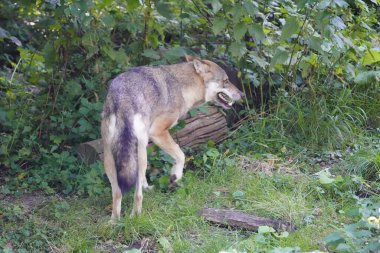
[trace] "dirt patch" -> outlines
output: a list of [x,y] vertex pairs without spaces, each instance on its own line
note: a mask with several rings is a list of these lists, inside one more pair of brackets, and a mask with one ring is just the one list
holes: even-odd
[[245,171],[270,177],[275,173],[278,173],[290,175],[296,175],[300,173],[298,169],[291,165],[292,161],[290,158],[289,161],[283,162],[278,158],[275,157],[271,158],[261,159],[257,160],[253,160],[248,157],[244,156],[238,156],[238,167]]
[[156,241],[151,238],[143,238],[142,240],[133,242],[132,244],[128,245],[113,240],[109,240],[99,244],[95,247],[97,252],[118,253],[128,250],[136,249],[141,251],[143,253],[148,253],[155,252],[155,247]]
[[35,192],[31,193],[25,193],[21,196],[17,197],[13,195],[1,195],[0,193],[0,201],[4,203],[5,204],[9,203],[10,204],[16,204],[22,207],[23,207],[24,211],[27,213],[31,212],[50,200],[52,198],[51,197],[44,194],[45,193],[38,192]]

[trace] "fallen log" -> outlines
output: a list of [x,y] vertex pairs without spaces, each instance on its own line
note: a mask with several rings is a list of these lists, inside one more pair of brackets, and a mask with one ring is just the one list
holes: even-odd
[[[172,134],[174,140],[182,147],[194,147],[198,145],[207,143],[209,140],[213,140],[215,143],[219,143],[227,137],[227,131],[228,131],[226,118],[216,107],[210,106],[204,106],[207,112],[197,111],[196,115],[191,116],[190,114],[185,115],[181,120],[185,120],[185,127]],[[90,165],[98,160],[103,160],[103,147],[102,140],[100,139],[79,144],[75,148],[77,153],[81,160]]]
[[223,209],[205,208],[200,211],[200,215],[208,221],[224,226],[244,229],[252,231],[257,231],[260,226],[269,226],[273,228],[277,231],[294,231],[294,226],[288,222],[267,218],[259,217],[247,214],[240,211]]

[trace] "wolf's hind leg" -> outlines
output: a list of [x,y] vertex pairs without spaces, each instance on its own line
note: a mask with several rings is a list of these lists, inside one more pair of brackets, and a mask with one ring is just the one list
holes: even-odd
[[175,185],[176,182],[182,178],[184,164],[185,162],[185,156],[178,144],[174,141],[169,132],[167,129],[166,129],[159,132],[155,131],[151,134],[151,138],[153,142],[171,156],[175,161],[175,165],[172,167],[170,181],[171,185]]
[[145,175],[147,167],[147,156],[148,134],[147,129],[144,123],[140,114],[136,114],[134,117],[134,124],[133,122],[134,129],[134,133],[137,138],[137,144],[138,166],[138,177],[136,182],[136,186],[134,198],[134,203],[131,215],[132,216],[140,214],[142,210],[142,204],[143,196],[142,191],[145,184],[147,184]]
[[112,206],[112,211],[111,220],[120,219],[121,205],[122,197],[122,193],[120,188],[118,184],[117,176],[117,172],[115,166],[115,162],[110,148],[105,145],[104,148],[104,165],[107,176],[111,184],[112,192],[113,203]]

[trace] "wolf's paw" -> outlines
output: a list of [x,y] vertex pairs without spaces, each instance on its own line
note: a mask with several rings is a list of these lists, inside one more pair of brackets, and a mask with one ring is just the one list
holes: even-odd
[[144,185],[143,188],[144,191],[147,192],[152,191],[154,189],[154,185]]
[[172,190],[176,189],[178,187],[177,180],[178,182],[177,177],[175,174],[174,175],[173,173],[170,177],[170,180],[169,189]]

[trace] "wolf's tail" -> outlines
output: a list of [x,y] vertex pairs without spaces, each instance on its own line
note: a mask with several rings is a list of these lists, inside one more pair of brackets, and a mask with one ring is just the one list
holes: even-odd
[[123,126],[120,130],[116,137],[112,146],[112,153],[114,158],[117,175],[118,184],[123,194],[131,189],[136,183],[138,170],[137,155],[137,139],[133,132],[132,126],[129,120],[125,120]]

